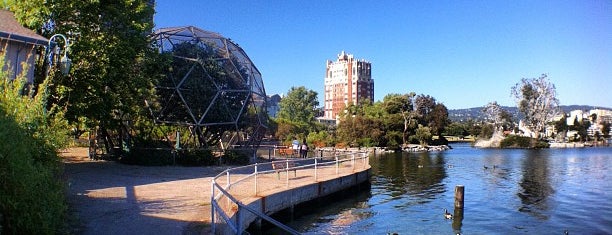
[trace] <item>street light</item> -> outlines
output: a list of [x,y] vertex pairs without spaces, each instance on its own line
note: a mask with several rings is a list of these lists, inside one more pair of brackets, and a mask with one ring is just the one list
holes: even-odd
[[[70,47],[70,43],[66,36],[62,34],[55,34],[49,39],[48,48],[47,46],[48,53],[51,49],[51,42],[57,37],[61,37],[64,41],[65,42],[64,49],[64,53],[60,60],[60,71],[61,71],[63,75],[68,75],[69,72],[71,67],[71,60],[67,55],[67,51],[68,53]],[[53,63],[53,59],[55,56],[55,52],[54,54],[49,56],[49,64],[52,65]],[[58,55],[60,51],[60,50],[58,46],[56,44],[56,49]]]

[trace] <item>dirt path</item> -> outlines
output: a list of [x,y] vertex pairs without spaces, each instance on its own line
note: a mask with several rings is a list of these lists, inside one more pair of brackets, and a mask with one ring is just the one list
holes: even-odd
[[102,161],[92,161],[87,158],[87,148],[72,148],[62,154],[65,165],[65,178],[68,184],[69,218],[72,222],[72,232],[78,234],[208,234],[210,221],[210,186],[212,177],[225,169],[225,167],[150,167],[125,165],[114,162]]

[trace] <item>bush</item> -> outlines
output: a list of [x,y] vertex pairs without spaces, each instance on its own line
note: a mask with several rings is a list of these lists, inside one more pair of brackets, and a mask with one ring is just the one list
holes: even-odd
[[193,149],[189,150],[183,150],[178,152],[178,156],[175,163],[185,166],[205,166],[214,165],[217,163],[217,159],[213,156],[210,150],[204,149]]
[[[8,80],[7,71],[0,71],[0,226],[0,233],[9,234],[51,234],[60,233],[63,225],[67,206],[64,194],[64,187],[60,177],[62,171],[60,159],[57,154],[57,150],[66,146],[68,142],[67,133],[68,128],[63,118],[63,113],[54,108],[47,110],[46,103],[46,96],[40,93],[36,94],[26,86],[25,78],[21,75],[14,80]],[[0,67],[4,67],[4,57],[0,54]],[[46,87],[47,81],[40,87]]]
[[130,152],[121,157],[120,162],[126,164],[138,165],[149,166],[154,166],[173,165],[174,161],[171,149],[167,148],[152,148],[140,147],[136,147],[131,149],[130,148]]
[[548,142],[543,141],[539,141],[539,140],[528,137],[519,136],[515,135],[510,135],[503,139],[500,143],[500,147],[503,148],[548,148],[549,146]]
[[238,165],[246,165],[250,163],[250,158],[248,154],[248,153],[242,151],[236,150],[228,150],[230,151],[226,151],[222,158],[225,164]]

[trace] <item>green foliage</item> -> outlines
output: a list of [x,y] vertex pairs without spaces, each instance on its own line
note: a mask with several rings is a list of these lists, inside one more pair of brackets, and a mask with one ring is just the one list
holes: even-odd
[[369,102],[361,102],[357,105],[349,104],[344,114],[340,115],[340,122],[336,130],[338,142],[346,143],[351,146],[385,146],[391,148],[396,148],[402,144],[407,143],[418,143],[425,144],[430,143],[433,135],[440,136],[445,129],[450,123],[448,116],[448,110],[443,104],[437,103],[433,97],[422,95],[417,96],[413,93],[403,95],[397,94],[390,94],[385,97],[382,102],[377,102],[373,104]]
[[445,130],[446,135],[457,136],[465,136],[469,135],[469,132],[467,130],[467,125],[463,124],[464,123],[453,122],[446,127]]
[[175,163],[174,156],[170,148],[144,148],[139,147],[135,148],[131,148],[129,153],[128,153],[120,159],[120,163],[128,164],[148,166],[158,166],[171,165]]
[[214,157],[210,150],[204,149],[192,149],[188,150],[183,150],[178,152],[178,156],[176,160],[177,164],[185,166],[207,166],[214,165],[218,164],[218,159]]
[[510,135],[503,139],[500,143],[500,147],[503,148],[547,148],[550,146],[547,142],[532,138],[528,137],[521,136],[515,135]]
[[425,146],[432,137],[431,129],[430,128],[425,126],[419,125],[419,127],[416,131],[415,137],[418,139],[420,144]]
[[311,90],[307,90],[304,86],[299,87],[292,87],[285,97],[280,101],[279,105],[280,109],[277,115],[278,130],[277,135],[279,139],[292,139],[294,138],[301,139],[307,136],[310,131],[317,131],[316,128],[317,127],[315,117],[317,105],[318,107],[317,93]]
[[481,127],[480,132],[478,135],[479,138],[484,139],[490,139],[493,135],[495,131],[495,126],[492,124],[483,124]]
[[[23,74],[19,75],[17,79],[12,81],[8,80],[8,71],[0,71],[0,213],[3,217],[1,233],[14,234],[51,234],[58,233],[63,225],[66,209],[63,184],[59,177],[62,171],[57,151],[68,143],[67,134],[68,129],[62,119],[62,111],[54,107],[47,111],[46,104],[46,95],[42,92],[35,93],[26,86]],[[0,55],[0,69],[4,66],[4,55]],[[44,90],[45,82],[38,90]]]
[[[56,67],[50,68],[53,81],[48,87],[49,103],[61,106],[65,111],[65,117],[74,127],[83,128],[101,127],[104,133],[119,133],[123,120],[146,114],[143,103],[144,98],[152,94],[151,82],[155,80],[161,66],[152,66],[160,55],[150,47],[148,36],[153,27],[153,6],[146,0],[94,1],[44,1],[38,0],[30,1],[14,0],[7,3],[19,21],[48,38],[54,34],[60,33],[68,36],[71,43],[68,54],[73,63],[69,76],[63,76],[55,71]],[[59,45],[64,47],[65,42],[60,40]],[[35,81],[42,81],[40,77]]]
[[248,153],[249,152],[245,152],[238,150],[229,150],[231,151],[226,151],[224,155],[221,157],[225,164],[236,165],[245,165],[250,163],[250,157]]
[[609,122],[603,122],[601,127],[602,133],[604,138],[610,138],[610,131],[611,123]]
[[309,133],[308,137],[307,138],[307,142],[312,144],[313,146],[317,147],[334,146],[335,144],[335,140],[334,136],[327,132],[328,131],[323,131],[313,132]]

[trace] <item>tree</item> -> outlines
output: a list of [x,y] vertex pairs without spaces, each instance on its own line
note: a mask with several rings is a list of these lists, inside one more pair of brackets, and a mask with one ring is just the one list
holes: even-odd
[[542,74],[539,78],[522,78],[520,83],[514,85],[511,90],[512,95],[515,97],[519,111],[524,115],[524,123],[529,129],[535,133],[535,138],[539,140],[540,134],[544,129],[549,121],[553,118],[557,111],[559,105],[559,101],[556,97],[556,90],[554,85],[548,79],[546,74]]
[[416,131],[415,135],[416,137],[419,141],[421,145],[426,145],[427,143],[432,137],[431,129],[429,127],[421,125],[420,124]]
[[413,107],[412,100],[416,93],[410,93],[402,95],[396,94],[389,94],[384,97],[383,102],[383,106],[385,110],[388,115],[401,115],[403,122],[402,139],[402,143],[405,144],[407,143],[407,138],[409,135],[409,130],[412,124],[416,125],[416,121],[414,118],[416,113],[413,111]]
[[561,136],[565,137],[565,133],[569,130],[569,128],[567,124],[567,116],[563,114],[562,118],[561,118],[553,123],[555,130],[557,134],[558,135],[562,134]]
[[604,138],[610,138],[610,135],[611,123],[606,121],[602,123],[601,131],[602,133]]
[[442,137],[442,133],[448,125],[449,125],[450,121],[448,117],[448,110],[445,105],[441,103],[437,103],[436,105],[435,103],[433,110],[431,111],[429,121],[430,119],[429,126],[433,135],[435,135],[439,137]]
[[483,114],[484,114],[485,120],[494,126],[496,130],[500,128],[504,129],[508,128],[509,130],[512,123],[512,117],[510,113],[502,108],[496,101],[487,104],[482,110]]
[[428,95],[420,94],[414,98],[414,108],[419,119],[419,124],[426,125],[427,125],[430,120],[430,114],[433,110],[436,104],[436,99]]
[[[148,34],[152,31],[154,9],[148,0],[91,1],[68,0],[64,1],[14,1],[9,2],[10,9],[15,11],[16,18],[46,37],[59,33],[67,35],[71,42],[69,55],[73,62],[72,68],[68,77],[52,71],[53,81],[49,86],[50,94],[50,102],[66,109],[65,118],[75,126],[84,120],[89,127],[99,126],[103,134],[107,136],[109,131],[120,131],[123,120],[146,114],[143,103],[145,98],[152,93],[152,82],[159,74],[160,66],[155,63],[158,54],[150,45]],[[113,142],[107,142],[106,147],[112,148]]]
[[315,131],[316,123],[315,119],[316,109],[319,104],[317,96],[318,95],[315,91],[306,89],[303,85],[299,87],[292,87],[285,97],[279,102],[279,110],[277,115],[277,119],[279,123],[279,129],[281,129],[281,125],[282,123],[293,126],[288,132],[286,136],[279,136],[283,139],[288,138],[296,138],[300,137],[305,138],[310,131]]

